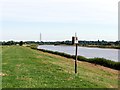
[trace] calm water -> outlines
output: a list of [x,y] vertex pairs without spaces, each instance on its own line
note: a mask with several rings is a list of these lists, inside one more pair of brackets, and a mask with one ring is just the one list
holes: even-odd
[[[82,47],[78,47],[78,55],[84,56],[88,58],[94,58],[95,57],[104,58],[118,62],[118,51],[120,51],[120,50],[114,49],[106,49],[96,48]],[[40,45],[39,47],[38,45],[38,50],[39,48],[49,50],[62,52],[73,55],[75,54],[75,46],[64,46],[60,45],[62,46],[47,45]]]

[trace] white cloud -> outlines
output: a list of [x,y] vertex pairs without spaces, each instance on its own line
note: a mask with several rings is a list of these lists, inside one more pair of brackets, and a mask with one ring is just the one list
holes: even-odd
[[2,10],[3,20],[8,19],[6,20],[31,21],[48,22],[78,22],[95,21],[100,21],[98,22],[108,21],[108,23],[110,19],[114,22],[115,22],[117,15],[117,0],[116,1],[114,0],[1,0],[2,6]]
[[[77,32],[78,30],[80,34],[80,37],[83,37],[83,39],[96,38],[98,39],[99,38],[99,34],[101,34],[100,38],[105,38],[116,39],[117,37],[116,32],[117,32],[118,14],[118,1],[120,0],[0,0],[0,4],[1,14],[2,21],[13,21],[32,22],[52,22],[72,23],[82,23],[72,27],[67,26],[64,28],[62,33],[69,29],[69,32],[73,33],[73,31],[75,27]],[[10,30],[11,33],[13,36],[13,37],[17,39],[18,38],[22,38],[20,34],[19,37],[15,34],[13,35],[13,32],[11,32],[13,29],[14,31],[20,28],[15,28],[15,29],[12,27],[6,29],[5,26],[4,29],[5,31],[5,28],[7,32]],[[33,28],[29,27],[28,28],[27,25],[25,30],[33,30]],[[31,36],[27,36],[23,35],[23,40],[25,37],[27,38],[31,38]],[[52,28],[49,28],[55,32],[55,30],[52,26]],[[59,35],[60,39],[61,39],[63,34]],[[41,28],[42,29],[47,32],[47,29]],[[8,40],[9,36],[5,36],[6,34],[4,35]],[[110,30],[109,35],[106,34],[108,34],[108,30]],[[49,34],[46,34],[46,39],[47,37]],[[20,29],[25,29],[20,26],[21,27]],[[92,32],[88,32],[89,29]],[[56,37],[52,37],[50,38],[54,38]],[[40,28],[39,26],[38,30]],[[16,32],[17,33],[19,34],[20,33]],[[33,34],[33,33],[34,32],[30,33]],[[110,26],[111,28],[108,27]],[[106,28],[106,33],[105,31]],[[82,30],[84,31],[79,31]],[[92,33],[91,35],[89,34]]]

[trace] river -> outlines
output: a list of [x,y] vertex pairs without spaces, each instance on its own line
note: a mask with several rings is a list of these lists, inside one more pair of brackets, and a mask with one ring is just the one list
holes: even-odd
[[[116,49],[111,49],[101,48],[97,48],[83,47],[78,47],[78,55],[83,56],[89,58],[95,58],[95,57],[108,59],[113,61],[118,62],[119,61],[120,62],[118,59],[118,52],[120,52],[120,50]],[[50,45],[40,45],[39,44],[38,49],[42,49],[54,51],[63,52],[71,55],[75,55],[75,46],[71,46],[57,45],[58,46]]]

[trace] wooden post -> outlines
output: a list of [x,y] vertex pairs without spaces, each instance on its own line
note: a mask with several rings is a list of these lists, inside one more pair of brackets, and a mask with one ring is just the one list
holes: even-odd
[[77,73],[77,54],[78,48],[76,43],[76,47],[75,58],[75,73]]
[[78,46],[78,40],[77,33],[75,33],[75,37],[72,37],[72,44],[75,45],[76,45],[75,58],[75,73],[77,73],[77,58]]

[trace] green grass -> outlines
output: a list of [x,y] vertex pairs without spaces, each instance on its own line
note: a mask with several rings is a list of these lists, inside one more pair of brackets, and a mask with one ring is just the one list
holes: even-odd
[[4,88],[117,88],[118,86],[118,72],[119,71],[108,68],[101,66],[79,61],[78,64],[78,72],[76,75],[74,72],[74,60],[59,56],[48,53],[43,52],[31,49],[28,47],[12,46],[6,47],[8,46],[3,46],[2,60],[2,77],[3,75],[2,86]]
[[[0,46],[0,74],[2,71],[2,46]],[[0,89],[2,89],[2,76],[0,76]]]
[[[83,56],[79,56],[76,58],[80,61],[83,61],[95,64],[104,66],[110,68],[117,70],[120,70],[120,62],[117,62],[105,59],[106,58],[87,58]],[[37,50],[39,50],[45,52],[52,53],[53,54],[62,56],[67,58],[71,58],[75,59],[75,55],[72,55],[61,52],[54,51],[42,49],[37,49],[35,45],[33,48],[33,46],[30,48]]]

